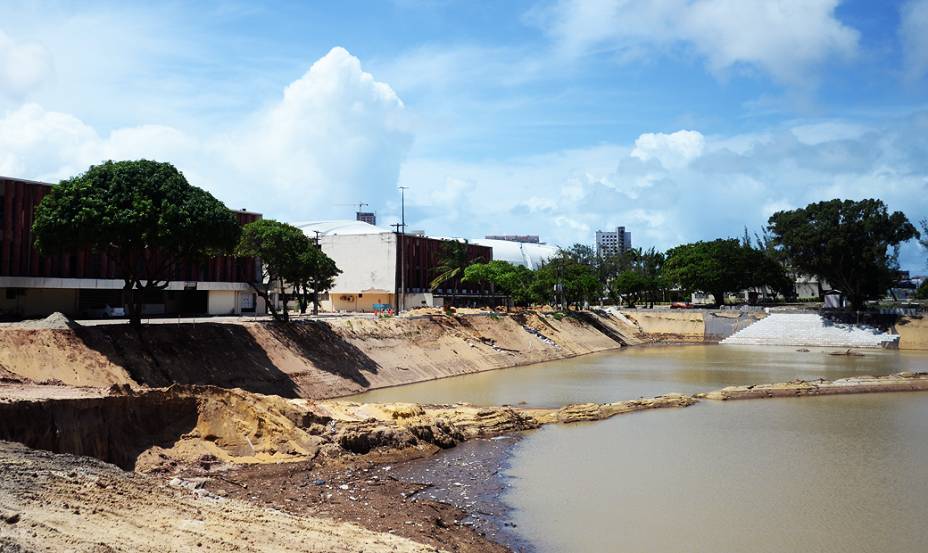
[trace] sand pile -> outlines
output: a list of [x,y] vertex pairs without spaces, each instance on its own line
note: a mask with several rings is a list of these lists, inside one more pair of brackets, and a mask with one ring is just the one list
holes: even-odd
[[56,312],[43,319],[26,321],[17,324],[16,327],[24,329],[47,330],[69,330],[79,327],[80,325],[61,312]]

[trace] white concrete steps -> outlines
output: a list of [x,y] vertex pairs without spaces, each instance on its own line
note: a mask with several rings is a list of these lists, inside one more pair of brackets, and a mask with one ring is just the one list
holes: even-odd
[[869,326],[834,323],[816,314],[796,314],[774,313],[721,341],[722,344],[750,345],[772,345],[818,347],[861,348],[877,348],[890,346],[898,341],[899,337]]

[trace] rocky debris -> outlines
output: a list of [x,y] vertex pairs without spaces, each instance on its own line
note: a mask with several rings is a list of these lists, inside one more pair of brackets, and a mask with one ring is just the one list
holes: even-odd
[[525,331],[537,337],[541,341],[546,344],[556,349],[560,348],[556,342],[546,336],[538,330],[527,325],[521,325]]
[[852,377],[832,381],[820,380],[795,380],[790,382],[744,386],[730,386],[717,391],[697,395],[696,397],[715,400],[728,400],[829,395],[843,394],[910,391],[928,391],[928,373],[907,371],[893,375],[877,377],[868,376]]

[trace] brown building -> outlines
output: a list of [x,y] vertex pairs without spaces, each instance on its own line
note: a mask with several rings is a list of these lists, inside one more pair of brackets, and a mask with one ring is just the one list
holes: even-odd
[[[70,254],[43,256],[36,251],[31,230],[35,207],[52,188],[50,184],[0,176],[0,317],[9,318],[45,316],[57,310],[72,316],[97,317],[118,314],[123,305],[122,280],[114,263],[103,254],[86,251]],[[254,281],[257,269],[256,260],[219,257],[201,264],[187,263],[176,265],[168,287],[145,298],[144,312],[149,315],[194,314],[235,314],[262,310],[248,283]],[[259,214],[237,210],[236,217],[242,225],[261,218]]]

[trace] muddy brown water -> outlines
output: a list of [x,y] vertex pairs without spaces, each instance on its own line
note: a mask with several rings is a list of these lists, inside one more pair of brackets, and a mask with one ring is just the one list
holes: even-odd
[[796,378],[831,379],[857,375],[884,375],[906,370],[928,370],[928,352],[889,350],[858,350],[863,356],[836,356],[829,353],[844,351],[815,348],[808,351],[799,351],[795,348],[721,345],[689,345],[679,346],[636,347],[519,367],[484,372],[391,388],[380,389],[345,398],[365,402],[390,402],[451,403],[463,401],[481,405],[523,404],[541,407],[557,407],[568,403],[617,401],[672,392],[689,393],[708,391],[731,385],[783,382]]
[[[503,474],[506,487],[501,496],[520,542],[537,552],[754,552],[813,551],[822,553],[923,551],[928,539],[928,527],[923,520],[928,508],[928,393],[899,393],[729,402],[702,402],[690,408],[641,412],[592,423],[548,427],[527,434],[511,449]],[[828,350],[797,351],[793,348],[700,345],[692,346],[637,348],[376,391],[354,397],[368,401],[469,402],[481,404],[526,403],[543,407],[583,401],[605,402],[675,391],[689,393],[738,384],[893,373],[902,370],[928,370],[928,352],[866,351],[863,357],[831,356]]]

